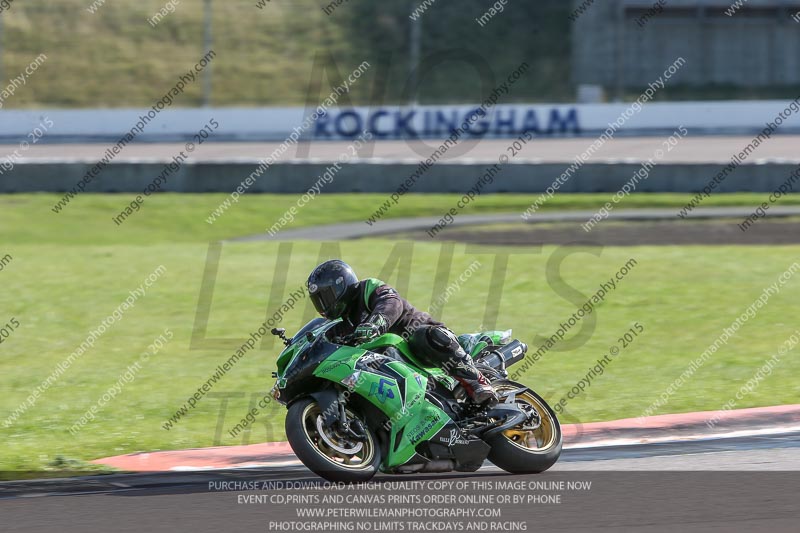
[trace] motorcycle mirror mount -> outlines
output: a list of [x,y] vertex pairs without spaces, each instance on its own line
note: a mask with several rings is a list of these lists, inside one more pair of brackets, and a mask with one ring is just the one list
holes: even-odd
[[311,331],[307,331],[305,335],[308,342],[312,342],[314,339],[315,338],[313,333]]
[[270,333],[282,339],[284,345],[289,346],[291,342],[290,341],[285,335],[285,328],[273,328]]

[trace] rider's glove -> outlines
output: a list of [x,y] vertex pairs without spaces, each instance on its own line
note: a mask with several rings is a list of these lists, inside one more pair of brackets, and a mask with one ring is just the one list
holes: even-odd
[[352,336],[354,341],[359,344],[367,342],[381,335],[379,327],[374,324],[366,322],[357,326]]

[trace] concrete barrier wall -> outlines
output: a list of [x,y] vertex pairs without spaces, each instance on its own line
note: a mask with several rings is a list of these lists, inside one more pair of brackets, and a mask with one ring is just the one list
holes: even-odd
[[[74,188],[93,163],[20,163],[0,177],[0,192],[64,192]],[[256,168],[257,164],[241,163],[186,163],[174,174],[170,176],[161,190],[169,192],[233,192]],[[343,166],[331,183],[322,186],[323,193],[366,192],[391,193],[417,170],[416,164],[352,164]],[[640,192],[697,192],[724,168],[723,164],[663,164],[652,169],[647,179],[639,182],[636,189]],[[543,192],[566,169],[565,164],[507,164],[494,180],[483,188],[483,192]],[[316,183],[327,168],[326,164],[298,163],[294,164],[275,164],[246,191],[252,193],[303,193]],[[560,188],[560,192],[617,192],[641,167],[638,163],[585,164]],[[85,188],[90,192],[111,192],[140,193],[164,170],[164,164],[118,163],[108,165],[99,177]],[[797,168],[797,164],[744,164],[729,176],[717,187],[716,192],[771,192],[787,179]],[[463,192],[473,187],[486,169],[486,165],[440,163],[431,168],[412,188],[410,192]]]
[[670,134],[679,127],[685,127],[693,134],[742,134],[759,132],[780,113],[792,107],[778,125],[781,133],[800,132],[800,104],[788,100],[675,102],[652,102],[658,87],[648,87],[640,103],[558,104],[498,104],[483,115],[472,116],[481,105],[400,106],[331,108],[314,121],[312,112],[303,108],[223,108],[167,109],[158,114],[146,109],[77,109],[0,110],[0,141],[13,144],[37,140],[29,136],[45,121],[50,124],[40,142],[92,142],[115,143],[128,135],[127,142],[190,141],[213,120],[216,125],[210,128],[214,141],[282,141],[293,135],[305,140],[338,141],[355,139],[366,130],[377,139],[445,138],[471,116],[465,136],[469,138],[514,138],[526,131],[543,138],[570,136],[596,137],[613,123],[616,136],[641,136]]

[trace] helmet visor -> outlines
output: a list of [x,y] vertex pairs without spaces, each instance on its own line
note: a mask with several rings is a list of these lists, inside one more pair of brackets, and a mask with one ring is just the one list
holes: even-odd
[[323,287],[318,287],[316,291],[310,294],[311,300],[317,312],[324,317],[330,319],[339,317],[333,316],[337,301],[337,296],[333,287],[327,286],[321,286]]

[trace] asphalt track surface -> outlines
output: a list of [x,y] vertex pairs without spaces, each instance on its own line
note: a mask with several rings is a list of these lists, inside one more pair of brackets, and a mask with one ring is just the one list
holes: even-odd
[[[676,147],[659,160],[659,164],[680,163],[726,163],[752,141],[753,136],[703,136],[684,138]],[[97,162],[112,143],[79,143],[75,144],[37,144],[14,156],[17,144],[0,145],[0,157],[12,157],[19,162]],[[416,141],[403,141],[383,140],[365,146],[351,162],[384,163],[416,163],[428,157],[443,142],[438,140]],[[594,138],[538,138],[524,145],[515,159],[515,163],[571,163],[594,142]],[[273,153],[281,143],[275,142],[207,142],[188,155],[189,162],[256,162]],[[608,141],[588,159],[587,163],[632,163],[648,160],[661,145],[664,137],[621,137]],[[504,153],[513,139],[465,140],[449,151],[440,161],[469,164],[495,162],[499,154]],[[350,141],[312,141],[300,143],[290,149],[277,161],[292,163],[308,162],[327,163],[337,161],[340,155],[349,153]],[[800,163],[800,135],[777,135],[759,147],[757,156],[747,161],[754,164],[781,163],[785,164]],[[185,147],[185,143],[135,143],[125,147],[124,151],[115,158],[114,162],[158,162],[169,161]]]
[[[502,518],[493,518],[518,529],[566,531],[642,531],[646,532],[689,531],[797,531],[800,512],[796,497],[800,479],[800,431],[781,434],[747,436],[694,441],[565,450],[560,461],[548,472],[535,476],[508,475],[488,463],[478,473],[399,476],[377,476],[369,494],[398,494],[415,490],[392,487],[393,483],[421,482],[420,494],[453,494],[453,489],[435,489],[427,482],[592,482],[586,490],[499,490],[484,485],[458,493],[476,495],[495,494],[546,495],[550,501],[500,506]],[[0,484],[0,528],[4,531],[109,531],[132,532],[277,531],[276,522],[312,523],[315,519],[297,517],[299,507],[349,508],[366,506],[281,504],[246,500],[247,496],[296,495],[336,493],[301,465],[285,465],[277,467],[253,470],[103,476],[72,485],[59,482]],[[432,518],[414,522],[420,528],[447,524],[446,519]],[[229,483],[249,481],[268,484],[254,491]],[[294,482],[294,490],[277,486],[276,482]],[[464,505],[460,508],[484,508],[488,505]],[[438,531],[473,531],[454,527]],[[413,531],[412,525],[392,530]]]

